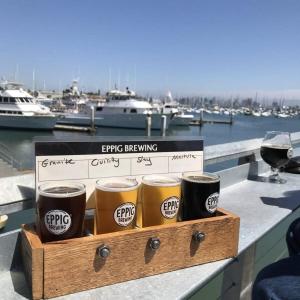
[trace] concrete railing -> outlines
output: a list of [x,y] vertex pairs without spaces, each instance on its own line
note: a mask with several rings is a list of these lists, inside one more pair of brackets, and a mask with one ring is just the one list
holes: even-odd
[[[252,156],[253,155],[260,158],[259,152],[260,148],[263,139],[256,138],[258,139],[253,139],[241,141],[217,145],[207,146],[204,152],[205,165],[209,165],[230,160],[234,159],[238,159]],[[296,132],[291,134],[292,145],[300,144],[300,132]]]
[[11,166],[11,167],[16,169],[18,170],[22,170],[22,163],[16,159],[15,159],[11,153],[11,150],[5,145],[1,143],[0,144],[0,159],[1,159]]
[[[34,200],[35,195],[34,188],[35,183],[34,173],[33,173],[23,175],[3,178],[0,178],[0,183],[1,187],[0,194],[0,215],[14,212],[33,207],[35,203]],[[235,159],[239,159],[239,161],[244,163],[248,162],[252,162],[256,160],[260,160],[260,156],[259,152],[262,139],[251,139],[242,141],[210,146],[205,147],[204,154],[205,165],[210,165]],[[234,176],[231,176],[230,185],[234,179],[237,182],[246,178],[238,178],[246,175],[248,166],[241,166],[239,169],[234,171]],[[300,132],[291,133],[292,144],[295,145],[300,143]],[[226,174],[223,181],[225,186],[227,186],[228,177]]]

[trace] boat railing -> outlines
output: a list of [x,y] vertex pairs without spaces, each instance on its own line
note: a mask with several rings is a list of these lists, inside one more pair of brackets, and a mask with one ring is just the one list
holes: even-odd
[[18,170],[22,170],[22,163],[16,159],[14,157],[11,153],[11,150],[5,145],[1,143],[0,144],[0,159],[1,159],[5,162],[9,164],[12,168],[14,168]]

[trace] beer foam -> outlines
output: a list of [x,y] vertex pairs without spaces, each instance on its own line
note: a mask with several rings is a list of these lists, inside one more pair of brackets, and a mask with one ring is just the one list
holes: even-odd
[[138,185],[138,182],[134,179],[114,178],[103,178],[105,179],[101,179],[97,180],[96,184],[96,188],[97,188],[104,191],[118,192],[123,191],[128,191],[136,189]]
[[66,194],[66,193],[68,194],[80,191],[80,189],[72,187],[64,186],[57,186],[59,187],[55,187],[49,188],[44,190],[44,192],[50,193],[61,194]]
[[218,175],[216,174],[204,172],[205,173],[197,172],[187,172],[183,173],[182,179],[190,182],[201,183],[211,183],[218,182],[220,179]]
[[127,188],[131,187],[131,185],[117,182],[110,182],[112,183],[108,183],[104,184],[105,187],[112,188],[117,188],[115,189],[122,188]]
[[288,144],[277,144],[265,143],[261,145],[261,147],[265,147],[275,149],[279,149],[286,150],[291,148],[292,146]]
[[179,178],[174,176],[153,175],[152,175],[147,175],[142,178],[142,181],[144,184],[158,186],[175,186],[180,184],[181,182]]
[[78,196],[84,193],[85,193],[85,186],[84,184],[73,182],[75,183],[69,182],[70,183],[60,182],[50,182],[52,183],[47,183],[41,184],[38,188],[38,193],[43,196],[56,198],[60,198],[73,197]]

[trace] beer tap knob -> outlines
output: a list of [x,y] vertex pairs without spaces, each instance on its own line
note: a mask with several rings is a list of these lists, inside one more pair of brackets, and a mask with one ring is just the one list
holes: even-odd
[[102,258],[106,259],[110,254],[111,250],[110,249],[107,245],[104,245],[100,246],[97,250],[98,255]]
[[160,246],[161,243],[159,238],[153,237],[154,238],[150,238],[149,241],[149,246],[151,250],[157,250]]
[[199,242],[199,243],[204,241],[205,239],[205,233],[198,231],[197,231],[193,233],[192,237],[194,241]]

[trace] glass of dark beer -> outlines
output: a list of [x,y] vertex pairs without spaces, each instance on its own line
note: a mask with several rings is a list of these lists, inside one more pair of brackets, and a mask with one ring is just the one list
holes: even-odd
[[219,196],[220,188],[220,177],[216,174],[204,172],[186,172],[182,174],[182,221],[191,220],[215,216],[217,208]]
[[271,169],[271,174],[268,178],[268,181],[276,183],[281,183],[281,184],[287,181],[279,176],[279,168],[280,168],[287,164],[289,160],[293,155],[293,151],[291,143],[290,134],[287,132],[271,131],[266,133],[261,146],[260,153],[262,158],[266,163],[270,165]]
[[53,182],[41,184],[38,188],[37,213],[37,229],[42,242],[48,242],[68,239],[82,236],[83,228],[83,223],[86,205],[86,189],[84,184],[72,182]]

